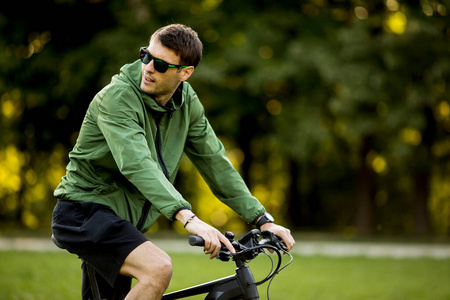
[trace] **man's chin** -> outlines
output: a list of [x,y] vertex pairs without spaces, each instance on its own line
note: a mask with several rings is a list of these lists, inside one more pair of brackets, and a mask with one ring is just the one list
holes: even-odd
[[147,94],[151,94],[152,89],[151,89],[146,85],[141,83],[140,87],[143,92]]

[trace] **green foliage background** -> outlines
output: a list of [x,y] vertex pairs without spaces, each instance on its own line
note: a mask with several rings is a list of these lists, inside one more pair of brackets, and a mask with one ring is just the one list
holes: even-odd
[[[29,228],[48,228],[54,200],[51,193],[63,175],[68,153],[73,145],[86,108],[93,97],[125,63],[136,60],[139,47],[147,44],[153,30],[171,23],[183,23],[195,28],[204,44],[204,58],[190,81],[200,96],[212,124],[225,143],[230,157],[254,193],[282,224],[298,230],[332,230],[351,234],[450,234],[450,186],[449,182],[450,128],[450,2],[446,0],[398,1],[342,1],[320,0],[293,1],[147,0],[44,0],[0,3],[0,223],[20,224]],[[201,217],[221,228],[244,227],[226,207],[211,201],[212,195],[187,160],[183,165],[177,187],[193,203]],[[166,220],[160,220],[158,227],[170,226]]]

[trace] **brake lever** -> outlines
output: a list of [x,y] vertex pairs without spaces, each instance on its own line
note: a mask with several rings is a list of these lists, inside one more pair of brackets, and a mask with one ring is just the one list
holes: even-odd
[[288,250],[287,246],[284,243],[281,238],[277,236],[271,232],[267,230],[265,230],[261,232],[262,240],[261,238],[260,244],[266,244],[264,243],[270,244],[281,250],[286,251]]

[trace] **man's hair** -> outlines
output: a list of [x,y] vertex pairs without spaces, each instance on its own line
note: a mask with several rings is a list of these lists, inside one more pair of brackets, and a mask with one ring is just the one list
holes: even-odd
[[149,41],[151,41],[157,38],[162,45],[174,51],[179,56],[181,60],[179,64],[192,66],[196,67],[200,61],[202,57],[203,46],[196,32],[190,27],[180,24],[172,24],[161,28],[154,32]]

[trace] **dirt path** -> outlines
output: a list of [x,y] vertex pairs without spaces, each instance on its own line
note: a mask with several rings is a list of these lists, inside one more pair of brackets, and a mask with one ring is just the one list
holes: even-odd
[[[401,243],[351,242],[313,241],[298,241],[294,248],[293,253],[301,255],[320,255],[340,257],[353,256],[378,257],[406,258],[427,257],[438,259],[450,259],[450,244],[423,244]],[[40,238],[0,238],[0,250],[56,251],[64,251],[57,248],[50,239]],[[202,252],[198,248],[189,246],[186,241],[182,240],[154,240],[153,242],[162,249],[168,252],[183,252],[198,253]]]

